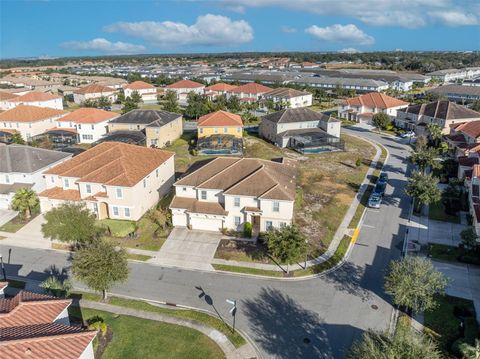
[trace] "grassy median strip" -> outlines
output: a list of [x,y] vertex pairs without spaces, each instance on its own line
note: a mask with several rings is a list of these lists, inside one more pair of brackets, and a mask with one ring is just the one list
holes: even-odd
[[154,257],[151,257],[153,256],[139,254],[129,253],[127,254],[127,258],[131,260],[142,261],[146,261]]
[[[150,304],[144,301],[111,296],[108,300],[108,303],[112,305],[163,314],[174,317],[195,320],[213,328],[224,334],[232,343],[236,348],[240,347],[246,343],[245,339],[237,332],[233,333],[231,326],[219,319],[209,314],[202,312],[193,310],[171,309]],[[73,292],[71,297],[93,301],[100,301],[101,299],[100,295],[81,292]]]

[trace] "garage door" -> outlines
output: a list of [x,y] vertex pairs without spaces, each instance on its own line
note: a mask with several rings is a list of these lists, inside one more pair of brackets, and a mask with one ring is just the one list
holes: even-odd
[[221,230],[222,226],[222,219],[209,218],[205,218],[191,217],[190,220],[190,224],[194,230],[218,231]]
[[173,213],[172,218],[172,222],[173,226],[177,226],[186,227],[187,225],[187,214],[183,213]]

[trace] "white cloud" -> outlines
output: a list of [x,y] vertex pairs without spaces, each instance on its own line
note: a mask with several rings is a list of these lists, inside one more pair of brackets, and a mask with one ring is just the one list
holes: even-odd
[[217,15],[208,14],[198,17],[196,22],[192,25],[188,25],[183,23],[170,21],[158,22],[152,21],[130,22],[120,22],[104,27],[105,31],[110,32],[121,32],[131,36],[142,38],[157,47],[198,45],[203,46],[233,46],[249,42],[253,40],[253,30],[249,23],[243,20],[234,21],[228,17]]
[[145,46],[122,42],[111,42],[103,38],[98,38],[88,41],[77,41],[63,42],[60,46],[64,48],[78,50],[92,50],[112,54],[132,54],[144,52],[146,50]]
[[473,14],[467,14],[463,12],[456,10],[449,11],[438,11],[430,12],[429,15],[433,18],[442,23],[448,26],[457,27],[455,26],[475,25],[479,24],[478,18]]
[[348,47],[350,48],[345,48],[338,51],[340,53],[345,53],[352,54],[359,53],[360,51],[354,48]]
[[282,26],[281,29],[282,32],[287,33],[293,33],[297,32],[297,29],[293,27],[287,26]]
[[[228,3],[232,7],[244,8],[265,7],[281,7],[293,10],[308,12],[324,16],[344,16],[359,20],[366,24],[374,26],[397,26],[409,28],[416,28],[424,26],[432,22],[438,22],[448,25],[476,25],[480,16],[480,8],[477,0],[362,0],[354,1],[324,0],[217,0],[222,4]],[[462,16],[468,21],[458,21]],[[438,13],[447,13],[443,16],[439,16]],[[457,14],[448,14],[450,11]]]
[[363,31],[353,24],[342,25],[340,24],[335,24],[335,25],[324,27],[319,27],[314,25],[304,30],[308,33],[320,40],[331,42],[346,43],[361,45],[372,45],[375,41],[373,37],[363,32]]

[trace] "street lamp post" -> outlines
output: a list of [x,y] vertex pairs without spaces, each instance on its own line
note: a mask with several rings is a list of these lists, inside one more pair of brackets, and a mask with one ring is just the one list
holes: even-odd
[[305,254],[304,269],[306,269],[306,265],[308,254],[308,240],[305,240],[306,246]]
[[232,307],[229,312],[233,317],[233,333],[235,333],[235,325],[236,311],[237,309],[236,304],[236,300],[232,300],[228,299],[226,301],[227,303],[232,305]]
[[4,267],[3,258],[3,257],[0,253],[0,263],[3,276],[5,282],[6,280],[7,282],[6,272]]

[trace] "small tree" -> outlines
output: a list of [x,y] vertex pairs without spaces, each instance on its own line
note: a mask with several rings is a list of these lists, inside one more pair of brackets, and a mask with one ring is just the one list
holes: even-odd
[[119,104],[123,103],[125,100],[125,93],[123,88],[121,89],[120,89],[117,95],[116,103]]
[[49,294],[54,296],[59,297],[67,296],[72,288],[73,287],[70,281],[66,279],[63,281],[54,276],[50,276],[44,281],[38,285],[42,288]]
[[15,192],[15,194],[12,200],[11,207],[14,210],[19,211],[24,218],[29,219],[33,211],[38,209],[39,204],[39,200],[37,194],[32,190],[28,188],[21,188]]
[[471,108],[475,111],[480,112],[480,100],[477,100],[473,102]]
[[206,97],[199,94],[193,93],[195,92],[190,92],[187,96],[187,106],[185,109],[185,116],[191,119],[197,119],[201,116],[207,114],[209,110]]
[[462,359],[480,359],[480,341],[479,339],[475,339],[475,344],[473,345],[469,345],[468,343],[464,343],[460,344],[460,351],[463,356]]
[[226,104],[229,111],[236,113],[240,112],[242,108],[242,106],[238,97],[234,95],[235,96],[230,96],[228,100],[227,99],[227,104]]
[[427,124],[427,128],[430,138],[433,143],[435,148],[438,148],[440,141],[442,138],[442,129],[438,124],[432,123]]
[[472,228],[468,228],[464,230],[460,233],[460,234],[462,241],[463,244],[466,249],[470,250],[474,249],[477,245],[477,241],[478,237],[474,229]]
[[26,143],[26,141],[25,141],[20,133],[15,131],[12,135],[11,138],[11,143],[23,145],[27,144]]
[[96,216],[81,203],[65,203],[57,207],[52,209],[45,214],[46,222],[42,226],[42,232],[45,237],[77,245],[82,245],[90,243],[97,239],[102,234],[104,230],[96,225]]
[[73,254],[72,267],[72,274],[93,290],[101,292],[104,302],[107,298],[107,293],[116,282],[123,282],[127,280],[129,271],[126,251],[122,248],[117,250],[113,244],[105,240],[99,240],[89,245],[81,248]]
[[390,264],[389,274],[385,277],[385,289],[387,293],[393,296],[393,300],[395,304],[406,307],[416,312],[420,312],[434,308],[436,304],[433,296],[438,293],[442,294],[447,284],[447,281],[443,274],[435,269],[430,260],[422,257],[407,257],[402,259],[393,261]]
[[430,147],[423,146],[418,148],[411,154],[410,159],[411,163],[418,165],[419,170],[425,173],[428,167],[437,168],[441,165],[436,161],[437,155],[437,150]]
[[122,114],[124,114],[136,109],[138,109],[138,104],[135,102],[129,97],[128,96],[124,102],[122,109]]
[[385,113],[381,112],[380,113],[376,113],[372,118],[372,123],[376,128],[381,129],[386,129],[388,125],[392,124],[391,123],[391,120],[389,116]]
[[143,102],[143,100],[141,96],[138,92],[139,91],[133,91],[131,96],[131,100],[135,103],[138,104]]
[[302,256],[306,254],[306,241],[305,237],[297,227],[293,225],[278,229],[268,230],[265,236],[268,250],[272,256],[282,262],[286,262],[287,266],[287,275],[289,272],[289,266],[299,259]]
[[428,204],[436,202],[441,199],[441,192],[437,185],[438,185],[438,179],[429,175],[431,174],[426,175],[420,172],[415,171],[417,172],[413,172],[411,178],[410,178],[405,190],[407,194],[415,200],[415,211],[419,212],[423,204]]
[[167,90],[163,98],[163,108],[165,111],[172,112],[179,112],[179,107],[176,92],[171,90]]
[[102,96],[97,100],[96,107],[101,108],[103,108],[111,106],[112,104],[111,100],[107,97],[106,96]]

